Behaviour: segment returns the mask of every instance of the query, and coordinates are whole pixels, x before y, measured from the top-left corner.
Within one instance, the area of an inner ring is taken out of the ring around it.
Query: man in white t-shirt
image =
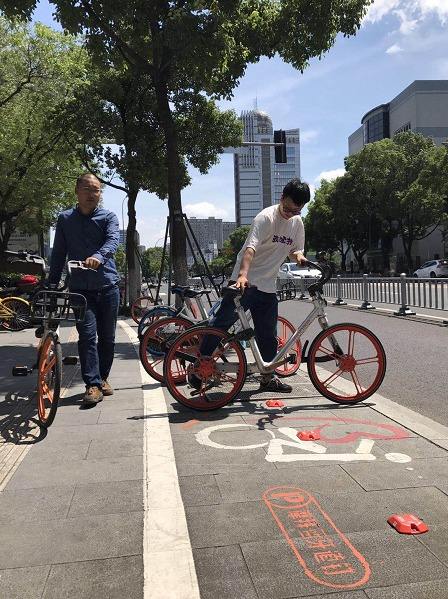
[[[241,300],[242,307],[251,311],[257,343],[264,362],[271,362],[277,353],[277,328],[278,302],[276,294],[276,280],[278,271],[287,256],[299,264],[306,264],[306,259],[303,254],[305,237],[304,227],[300,214],[303,207],[310,199],[309,186],[298,179],[293,179],[284,188],[279,204],[265,208],[255,218],[250,229],[247,239],[238,255],[231,279],[244,293]],[[231,298],[225,297],[212,322],[213,326],[227,330],[236,320],[235,304]],[[260,384],[260,391],[273,391],[288,393],[292,390],[291,386],[283,382],[273,374],[263,375]],[[210,355],[214,349],[213,339],[205,340],[201,349],[202,354]],[[193,386],[199,388],[201,381],[194,375],[188,379]]]

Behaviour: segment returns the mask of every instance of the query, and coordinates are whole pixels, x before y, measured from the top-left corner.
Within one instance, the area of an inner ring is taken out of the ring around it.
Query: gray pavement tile
[[[356,493],[339,493],[335,494],[329,489],[323,494],[316,494],[316,499],[334,521],[338,523],[338,527],[346,533],[380,530],[389,530],[390,526],[386,521],[391,515],[399,513],[411,513],[419,517],[430,526],[446,524],[448,509],[448,497],[435,487],[415,487],[417,488],[375,491]]]
[[[22,523],[2,527],[2,541],[0,545],[0,569],[90,560],[141,554],[142,546],[143,514],[138,512],[98,515],[47,522],[44,527],[39,523],[28,523],[25,528]]]
[[[249,502],[208,506],[184,506],[189,530],[191,544],[193,548],[212,547],[237,544],[242,542],[261,541],[266,541],[277,537],[279,532],[276,524],[262,501]]]
[[[85,515],[103,514],[107,514],[136,511],[143,511],[143,482],[141,478],[140,480],[132,480],[98,483],[87,485],[81,485],[76,487],[67,517],[73,517]]]
[[[179,477],[179,483],[183,502],[185,506],[222,504],[222,500],[214,475],[203,475],[201,476],[193,476]]]
[[[410,455],[412,459],[429,458],[448,457],[448,451],[421,437],[411,437],[411,438],[386,441],[387,440],[377,440],[376,443],[382,449],[386,452],[397,452]]]
[[[0,570],[0,597],[7,599],[41,599],[46,579],[50,570],[50,566],[40,566],[28,568],[19,568],[4,570]]]
[[[49,486],[87,484],[97,482],[104,482],[141,479],[143,475],[143,465],[142,460],[135,456],[127,457],[117,457],[101,460],[75,460],[59,463],[54,463],[47,469],[38,468],[29,454],[17,470],[7,487],[8,490],[45,487]]]
[[[447,578],[448,570],[427,550],[422,551],[421,544],[413,537],[399,535],[391,529],[390,531],[379,531],[349,534],[347,537],[353,545],[366,560],[370,567],[371,573],[370,578],[361,588],[365,590],[371,587],[387,586],[442,579]],[[321,594],[329,589],[314,581],[306,575],[301,565],[285,540],[241,544],[241,547],[253,581],[260,599],[279,599],[285,597],[298,597]],[[311,563],[312,557],[311,551],[301,547],[300,552],[307,563]]]
[[[255,460],[235,464],[223,458],[219,461],[198,463],[190,463],[186,461],[180,464],[176,459],[176,464],[178,475],[182,477],[206,475],[209,474],[221,474],[238,473],[243,480],[248,472],[253,472],[255,466],[260,475],[264,475],[268,479],[275,470],[273,465],[263,461],[265,457],[260,453]]]
[[[96,424],[99,418],[100,410],[96,408],[87,409],[83,409],[80,403],[76,405],[70,405],[64,406],[62,403],[58,409],[56,417],[52,426],[55,428],[67,426],[92,425]]]
[[[0,527],[7,526],[13,522],[42,522],[65,518],[68,512],[74,491],[74,485],[69,486],[59,486],[34,489],[6,490],[0,493]]]
[[[49,444],[53,443],[57,447],[61,447],[61,441],[68,444],[80,442],[88,442],[93,439],[105,439],[114,436],[136,435],[143,434],[143,420],[133,420],[125,423],[113,424],[105,424],[93,426],[89,425],[80,425],[76,427],[69,426],[59,427],[52,426],[44,442]]]
[[[320,594],[312,595],[310,599],[367,599],[367,595],[365,591],[361,590],[362,591],[355,591],[339,592],[328,594],[329,593],[324,594]],[[298,595],[297,597],[289,598],[290,599],[300,599],[304,595]]]
[[[133,556],[56,565],[52,566],[45,588],[42,599],[91,599],[95,598],[120,599],[127,597],[134,599],[143,598],[143,561],[140,555]]]
[[[428,532],[418,536],[418,540],[434,554],[441,561],[448,566],[448,525],[431,525],[431,522],[426,521],[429,528]]]
[[[235,503],[233,502],[256,501],[261,499],[264,492],[271,487],[280,486],[292,486],[299,487],[311,493],[326,493],[330,487],[333,493],[344,492],[360,493],[360,487],[352,478],[345,474],[338,465],[303,468],[291,464],[289,469],[282,469],[268,474],[258,471],[248,471],[243,476],[235,471],[228,474],[216,474],[216,480],[224,502]]]
[[[81,460],[86,458],[90,443],[86,441],[78,443],[64,443],[61,450],[61,443],[59,440],[58,445],[57,461]],[[46,463],[46,467],[54,461],[55,457],[55,444],[51,442],[51,438],[47,435],[41,442],[33,444],[29,455],[32,456],[33,461],[42,461]]]
[[[233,425],[240,425],[239,429],[235,428],[234,430],[247,430],[247,427],[242,416],[228,416],[225,418],[216,413],[214,418],[210,417],[205,418],[203,415],[197,414],[198,418],[178,417],[175,415],[170,415],[169,422],[171,435],[176,435],[195,434],[206,427],[232,424]]]
[[[102,413],[103,412],[125,410],[143,410],[143,401],[142,397],[135,397],[135,394],[130,395],[127,397],[122,395],[122,393],[117,393],[113,396],[109,396],[105,397],[99,406]]]
[[[118,437],[114,436],[104,439],[93,439],[90,443],[86,457],[86,460],[128,456],[137,456],[143,454],[143,441],[142,436],[128,436]]]
[[[101,410],[100,415],[98,420],[98,424],[113,424],[117,423],[128,424],[135,422],[136,419],[141,419],[144,417],[144,413],[143,406],[139,407],[141,408],[130,410],[122,410],[118,407],[114,410],[111,409]]]
[[[196,571],[198,578],[201,599],[258,599],[239,546],[227,546],[193,550]]]
[[[382,462],[381,461],[371,462],[368,465],[360,463],[345,464],[341,466],[352,477],[366,490],[373,490],[401,488],[438,485],[440,483],[448,483],[448,458],[422,458],[406,463],[396,463],[388,461]]]
[[[394,586],[386,588],[384,587],[372,589],[366,589],[366,594],[369,599],[447,599],[448,595],[448,579],[441,580],[409,584]],[[330,599],[335,599],[332,595]]]

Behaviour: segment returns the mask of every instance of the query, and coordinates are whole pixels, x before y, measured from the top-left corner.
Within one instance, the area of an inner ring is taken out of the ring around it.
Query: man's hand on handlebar
[[[302,266],[306,266],[310,263],[309,262],[301,251],[297,251],[293,253],[292,256],[297,263],[298,264]]]
[[[92,256],[85,259],[87,260],[84,261],[86,268],[91,268],[95,270],[97,270],[101,264],[100,260]]]
[[[249,287],[249,282],[246,275],[244,275],[240,274],[235,284],[235,287],[239,289],[242,294],[246,288]]]

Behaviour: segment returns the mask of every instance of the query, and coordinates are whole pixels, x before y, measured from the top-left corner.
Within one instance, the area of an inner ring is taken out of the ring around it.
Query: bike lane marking
[[[448,427],[437,422],[377,393],[375,393],[368,399],[370,408],[375,411],[383,415],[420,436],[436,444],[445,449],[448,449]],[[345,392],[349,391],[350,385],[339,379],[337,384],[333,383],[331,385],[340,391]],[[306,365],[301,365],[300,370],[303,374],[307,374]],[[318,371],[329,372],[319,366],[315,366]]]
[[[170,429],[168,419],[165,415],[167,410],[164,394],[160,385],[148,390],[145,385],[153,386],[154,381],[146,372],[138,359],[144,399],[144,449],[143,453],[144,467],[143,493],[144,505],[143,540],[144,599],[166,599],[171,596],[180,599],[200,599],[198,584],[183,502],[181,496]],[[119,324],[133,345],[137,355],[139,351],[139,340],[135,330],[125,322],[118,320]]]
[[[387,428],[393,435],[387,435],[379,433],[370,433],[366,431],[357,431],[336,439],[332,439],[333,443],[359,440],[353,452],[335,453],[328,453],[329,448],[322,444],[312,441],[303,441],[297,437],[297,429],[289,427],[280,427],[276,429],[260,429],[258,425],[240,424],[223,424],[206,427],[194,435],[199,444],[217,449],[238,451],[255,449],[267,447],[265,460],[269,462],[327,461],[340,462],[373,461],[377,459],[372,450],[376,439],[399,439],[408,437],[405,431],[394,427]],[[216,432],[227,432],[233,429],[241,430],[242,426],[257,430],[261,433],[267,433],[271,438],[256,444],[244,445],[230,445],[212,440],[211,435]],[[387,453],[383,456],[389,461],[403,463],[412,461],[411,457],[406,454],[398,453]],[[304,417],[303,420],[326,420],[330,424],[340,424],[340,420],[334,417]],[[365,425],[382,427],[380,423],[352,419],[354,423],[361,423]],[[295,453],[285,453],[284,448],[296,449]],[[298,420],[302,420],[301,417],[280,417],[279,418]],[[275,433],[287,438],[278,437]]]
[[[295,487],[283,486],[269,488],[263,495],[263,499],[282,533],[307,576],[320,585],[339,590],[349,590],[358,588],[368,582],[371,575],[370,567],[366,559],[351,543],[348,539],[337,527],[331,518],[322,508],[317,500],[309,492]]]

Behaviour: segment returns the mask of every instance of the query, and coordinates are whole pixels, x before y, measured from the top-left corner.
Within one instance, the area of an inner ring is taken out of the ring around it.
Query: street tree
[[[74,150],[64,136],[64,126],[55,118],[59,110],[73,97],[74,89],[83,85],[87,78],[86,66],[88,61],[87,54],[72,36],[65,35],[38,24],[32,30],[23,24],[0,18],[0,80],[2,84],[0,92],[0,253],[6,250],[11,234],[18,228],[29,233],[40,233],[52,224],[58,211],[74,202],[75,180],[81,169],[81,163]]]
[[[443,217],[444,191],[447,179],[446,170],[439,170],[446,158],[444,148],[435,148],[433,140],[411,131],[395,135],[392,139],[386,139],[366,145],[361,151],[346,160],[347,175],[353,182],[349,185],[345,180],[344,203],[348,206],[353,206],[350,197],[358,205],[358,209],[352,207],[350,211],[359,222],[361,236],[368,234],[363,246],[372,247],[372,241],[380,239],[384,252],[389,252],[392,244],[392,239],[399,234],[401,238],[409,272],[413,270],[412,255],[412,247],[415,242],[428,236],[439,226]]]
[[[316,190],[314,198],[308,207],[307,213],[304,219],[306,234],[306,247],[307,253],[311,248],[317,252],[323,251],[327,252],[331,255],[336,251],[340,252],[341,260],[341,268],[345,271],[345,261],[347,253],[350,247],[345,242],[345,228],[341,227],[341,223],[337,212],[332,206],[336,203],[334,198],[336,181],[330,181],[322,180],[320,187]]]
[[[194,164],[194,150],[182,151],[182,105],[199,104],[202,97],[210,102],[210,111],[217,110],[213,100],[220,98],[231,98],[234,89],[245,72],[248,64],[255,63],[263,56],[272,57],[276,54],[302,72],[312,57],[319,57],[331,48],[338,34],[351,35],[355,33],[371,0],[317,0],[311,4],[303,0],[222,0],[154,0],[150,2],[127,0],[117,3],[100,0],[53,0],[56,18],[71,33],[84,33],[89,48],[97,52],[113,46],[135,68],[150,76],[155,94],[157,115],[163,133],[166,158],[167,187],[169,211],[172,218],[172,247],[176,281],[186,281],[186,237],[182,218],[181,191],[188,161]],[[10,13],[30,18],[38,0],[0,0],[0,8]],[[208,157],[208,165],[212,164],[221,148],[215,141],[209,151],[201,154]],[[209,138],[200,136],[200,128],[193,128],[191,140],[203,146]]]

